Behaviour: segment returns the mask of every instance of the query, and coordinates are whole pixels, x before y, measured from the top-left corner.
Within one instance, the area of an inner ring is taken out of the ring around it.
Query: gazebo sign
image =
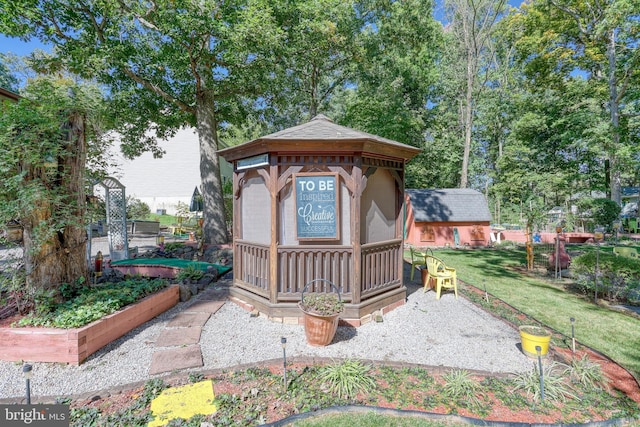
[[[338,175],[334,173],[315,173],[311,174],[294,174],[296,224],[297,240],[336,240],[340,239],[339,230],[339,186]]]

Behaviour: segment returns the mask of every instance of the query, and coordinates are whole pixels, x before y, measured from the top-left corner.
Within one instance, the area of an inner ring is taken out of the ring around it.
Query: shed
[[[234,218],[233,222],[234,278],[230,293],[233,298],[273,318],[285,319],[298,318],[302,315],[297,306],[306,283],[316,279],[328,279],[339,287],[341,297],[346,303],[343,319],[356,325],[375,311],[389,309],[404,303],[407,293],[403,281],[403,232],[402,215],[405,163],[419,152],[418,148],[335,124],[327,116],[319,115],[308,122],[218,152],[233,165]]]
[[[0,102],[7,100],[14,102],[18,102],[21,97],[17,94],[1,87],[0,88]]]
[[[486,246],[490,239],[490,226],[491,216],[486,199],[482,193],[472,189],[465,189],[454,188],[450,189],[409,189],[405,191],[406,215],[405,225],[406,229],[405,243],[415,246]]]

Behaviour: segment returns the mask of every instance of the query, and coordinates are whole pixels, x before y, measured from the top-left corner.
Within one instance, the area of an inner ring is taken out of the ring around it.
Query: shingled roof
[[[365,132],[360,131],[336,124],[325,115],[319,114],[308,122],[279,131],[236,146],[221,150],[217,152],[229,162],[241,158],[269,152],[349,152],[347,151],[375,154],[409,160],[422,150],[415,147]]]
[[[413,210],[415,222],[478,222],[491,221],[491,216],[486,199],[482,193],[472,189],[456,189],[409,189],[405,191],[409,197]]]
[[[343,140],[368,139],[383,142],[388,144],[404,146],[404,144],[378,136],[336,124],[329,118],[323,114],[319,114],[308,122],[264,136],[259,139],[264,140]]]

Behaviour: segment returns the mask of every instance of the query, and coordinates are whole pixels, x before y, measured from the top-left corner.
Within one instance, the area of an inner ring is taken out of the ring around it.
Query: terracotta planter
[[[325,346],[331,343],[335,335],[338,326],[340,313],[326,316],[316,314],[305,311],[301,309],[303,312],[305,333],[308,344],[312,346]]]
[[[331,282],[325,279],[316,279],[307,283],[303,289],[301,296],[301,301],[298,305],[303,313],[305,332],[308,344],[312,346],[325,346],[331,343],[337,330],[340,315],[343,308],[341,301],[339,289]],[[313,294],[311,298],[305,299],[304,295],[310,285],[314,285],[314,282],[323,282],[323,284],[330,286],[330,289],[336,292],[337,296],[323,293]],[[326,298],[330,295],[333,298]]]
[[[535,346],[541,346],[540,356],[546,357],[548,352],[551,335],[546,329],[536,326],[523,325],[519,327],[519,330],[521,338],[522,351],[529,357],[537,358],[538,354]]]

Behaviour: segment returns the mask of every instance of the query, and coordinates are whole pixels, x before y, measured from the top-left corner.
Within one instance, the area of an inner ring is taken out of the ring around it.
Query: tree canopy
[[[445,2],[446,16],[435,19],[433,1],[325,0],[314,2],[300,0],[166,1],[11,0],[0,5],[0,32],[25,38],[36,37],[55,46],[54,56],[37,60],[37,70],[53,72],[65,68],[101,84],[110,100],[113,120],[122,135],[126,155],[135,156],[146,150],[161,155],[155,138],[169,136],[181,126],[195,126],[199,133],[206,239],[212,243],[227,240],[217,153],[221,137],[225,144],[237,143],[305,121],[320,112],[330,115],[336,122],[424,149],[407,167],[407,187],[473,187],[484,192],[498,211],[517,211],[526,202],[546,207],[571,205],[579,197],[600,191],[619,204],[622,186],[640,185],[638,142],[640,126],[640,55],[638,45],[640,0],[610,0],[593,3],[582,0],[535,0],[510,9],[504,2],[453,0]],[[11,78],[1,67],[0,77]]]

